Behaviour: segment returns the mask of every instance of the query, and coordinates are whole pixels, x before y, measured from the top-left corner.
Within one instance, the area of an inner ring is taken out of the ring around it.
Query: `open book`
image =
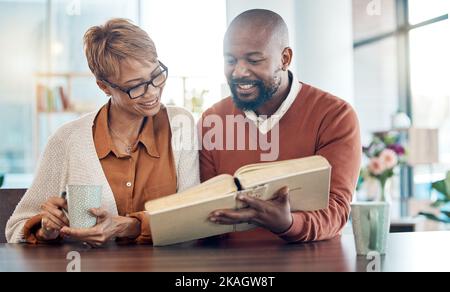
[[[183,192],[147,202],[145,206],[147,212],[150,217],[150,224],[154,246],[161,246],[179,243],[218,235],[232,232],[249,230],[257,227],[247,223],[235,225],[218,225],[209,221],[208,217],[211,212],[221,209],[239,209],[248,207],[236,199],[238,195],[243,193],[264,200],[271,200],[277,191],[286,186],[290,188],[290,199],[291,211],[314,211],[328,208],[331,172],[331,167],[327,160],[320,156],[311,156],[313,157],[277,162],[256,164],[243,167],[236,172],[234,176],[228,175],[221,175]]]

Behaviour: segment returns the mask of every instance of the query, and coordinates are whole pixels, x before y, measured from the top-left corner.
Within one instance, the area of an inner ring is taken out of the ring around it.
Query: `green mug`
[[[390,228],[390,204],[385,202],[359,202],[351,205],[352,210],[351,211],[353,231],[355,240],[356,250],[358,255],[367,255],[372,252],[377,252],[381,255],[386,254],[387,240]]]
[[[90,213],[89,210],[95,208],[100,208],[102,201],[102,186],[90,185],[68,185],[66,191],[65,195],[67,199],[68,209],[68,217],[70,224],[70,228],[81,228],[85,229],[94,227],[98,219]]]

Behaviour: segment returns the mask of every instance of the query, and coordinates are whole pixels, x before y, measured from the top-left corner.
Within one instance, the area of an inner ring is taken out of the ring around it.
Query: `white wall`
[[[290,30],[291,40],[291,46],[294,51],[294,62],[291,69],[296,72],[300,80],[330,92],[352,103],[354,102],[353,57],[352,4],[351,0],[270,0],[227,0],[227,18],[229,22],[240,13],[249,9],[260,8],[273,10],[281,15],[285,20]]]
[[[354,100],[353,52],[352,6],[351,0],[301,0],[296,2],[296,24],[297,44],[299,67],[299,75],[302,80],[306,82],[328,91],[352,103]]]

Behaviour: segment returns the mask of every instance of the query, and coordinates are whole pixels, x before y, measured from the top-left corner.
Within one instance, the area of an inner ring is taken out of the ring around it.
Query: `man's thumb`
[[[289,188],[287,187],[285,187],[281,189],[278,192],[278,200],[282,202],[285,202],[289,200]]]

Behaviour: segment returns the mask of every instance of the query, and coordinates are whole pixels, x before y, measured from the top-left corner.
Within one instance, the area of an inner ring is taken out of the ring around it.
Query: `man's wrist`
[[[278,235],[287,233],[292,227],[294,223],[294,220],[292,214],[291,215],[291,219],[289,223],[289,225],[287,224],[282,228],[279,229],[279,231],[273,231],[274,234]],[[287,225],[288,227],[286,228]]]

